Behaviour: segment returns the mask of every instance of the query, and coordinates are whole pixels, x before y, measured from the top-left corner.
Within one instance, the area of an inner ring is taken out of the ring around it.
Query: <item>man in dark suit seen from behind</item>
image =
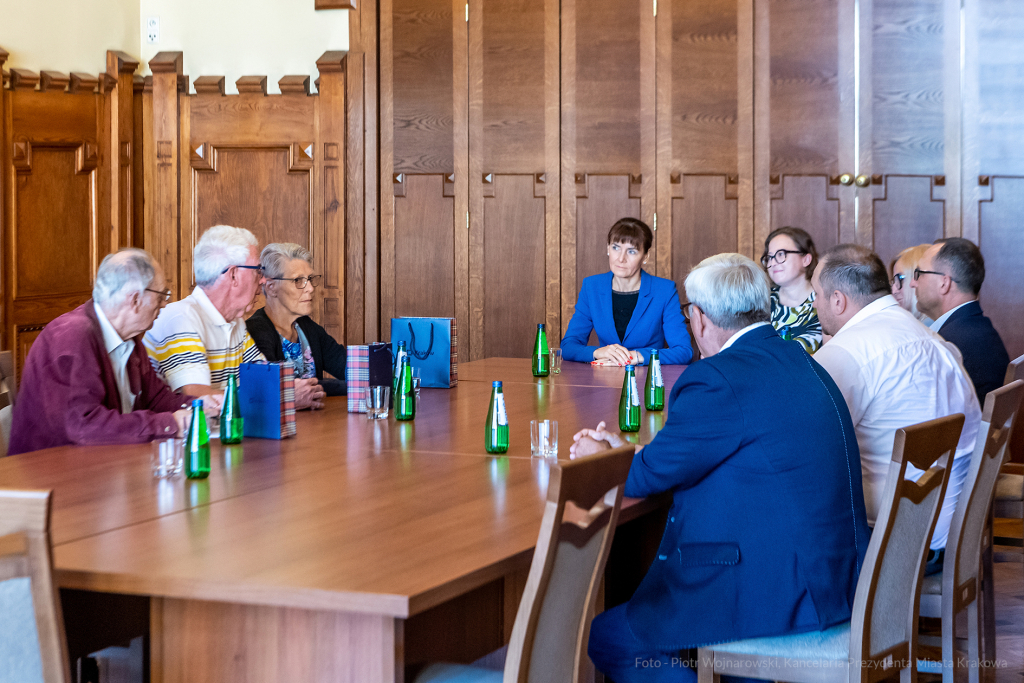
[[[1001,338],[988,317],[983,314],[978,298],[985,276],[984,259],[978,246],[965,238],[948,238],[936,242],[923,255],[911,284],[917,290],[918,308],[932,319],[931,329],[956,346],[961,353],[964,367],[975,388],[979,404],[984,405],[986,394],[1002,385],[1010,358]]]
[[[857,440],[848,407],[831,377],[797,344],[782,339],[770,324],[770,289],[763,269],[740,254],[719,254],[698,263],[684,282],[689,303],[682,305],[703,358],[688,368],[672,388],[665,425],[645,448],[638,446],[623,493],[638,498],[669,491],[674,497],[657,556],[631,601],[603,612],[592,621],[588,650],[596,667],[618,683],[697,680],[695,670],[683,665],[684,651],[707,644],[828,629],[849,620],[861,563],[869,541]],[[602,424],[575,434],[572,455],[582,457],[626,442]]]

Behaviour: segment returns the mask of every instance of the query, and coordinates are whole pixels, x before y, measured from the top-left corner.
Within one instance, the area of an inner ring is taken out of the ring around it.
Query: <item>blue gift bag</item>
[[[457,386],[457,333],[456,320],[452,318],[404,317],[391,319],[391,344],[393,353],[397,349],[398,343],[404,341],[410,357],[411,367],[420,368],[422,387],[449,388]]]
[[[245,437],[282,439],[296,434],[294,374],[291,363],[241,363],[239,367],[239,401],[243,419],[243,431]]]

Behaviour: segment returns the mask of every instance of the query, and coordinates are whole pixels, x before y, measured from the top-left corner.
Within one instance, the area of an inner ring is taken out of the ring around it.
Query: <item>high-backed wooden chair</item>
[[[634,446],[628,446],[551,467],[545,511],[532,563],[509,643],[504,672],[452,664],[431,664],[416,679],[416,683],[525,683],[529,681],[578,682],[579,665],[585,652],[597,594],[616,525],[625,483],[634,453]]]
[[[49,527],[51,502],[51,492],[0,490],[0,604],[0,683],[71,683],[70,671],[60,603],[54,578]]]
[[[997,518],[1024,519],[1024,474],[1013,472],[1002,472],[999,477],[996,484],[995,498],[993,504],[993,516]],[[1024,546],[1021,539],[1002,537],[994,537],[994,543],[1002,547],[993,553],[996,562],[1012,561],[1024,563]],[[1024,378],[1024,354],[1011,362],[1008,367],[1004,385]],[[1010,442],[1020,441],[1024,427],[1017,426],[1010,434]]]
[[[951,463],[965,419],[962,413],[897,430],[881,505],[856,588],[851,621],[824,631],[746,640],[700,648],[698,652],[698,683],[711,683],[723,674],[780,681],[852,683],[859,681],[866,683],[899,673],[904,682],[911,680],[916,659],[917,635],[917,610],[926,555],[946,489]],[[908,462],[925,472],[916,482],[904,479]]]
[[[985,591],[992,592],[992,578],[982,573],[982,552],[996,481],[1007,452],[1008,438],[1024,395],[1024,381],[1019,380],[988,393],[986,400],[981,427],[950,526],[942,573],[924,577],[919,616],[942,619],[942,638],[920,636],[920,658],[933,661],[919,664],[920,671],[942,672],[943,683],[953,683],[956,665],[962,661],[956,654],[955,626],[957,615],[967,610],[967,670],[970,683],[979,683],[982,654],[981,612],[979,604]],[[994,641],[989,645],[985,658],[994,657]]]
[[[8,392],[10,405],[14,405],[16,401],[17,387],[17,383],[14,365],[13,354],[10,350],[0,352],[0,391],[4,391]]]

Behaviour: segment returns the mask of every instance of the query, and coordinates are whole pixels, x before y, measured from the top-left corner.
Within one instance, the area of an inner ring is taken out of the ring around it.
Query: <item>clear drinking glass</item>
[[[555,375],[560,374],[560,367],[562,359],[562,352],[560,348],[552,348],[550,351],[550,373]]]
[[[412,367],[412,371],[413,383],[414,391],[418,408],[418,401],[420,396],[421,376],[421,368],[417,367]]]
[[[389,412],[389,404],[391,387],[384,385],[382,386],[373,386],[369,387],[366,403],[367,405],[367,415],[368,419],[387,419]]]
[[[183,465],[183,449],[184,439],[170,438],[153,442],[151,461],[154,477],[161,478],[176,476],[182,473]]]
[[[558,446],[558,423],[554,420],[533,420],[531,423],[531,452],[533,456],[557,458]]]

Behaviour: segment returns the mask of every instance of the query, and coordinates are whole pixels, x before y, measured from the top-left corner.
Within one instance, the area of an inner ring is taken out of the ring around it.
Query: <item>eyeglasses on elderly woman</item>
[[[314,287],[317,287],[322,276],[320,275],[311,275],[309,276],[303,276],[292,278],[274,277],[276,278],[267,278],[268,280],[283,281],[289,281],[293,283],[297,289],[305,289],[307,282]]]

